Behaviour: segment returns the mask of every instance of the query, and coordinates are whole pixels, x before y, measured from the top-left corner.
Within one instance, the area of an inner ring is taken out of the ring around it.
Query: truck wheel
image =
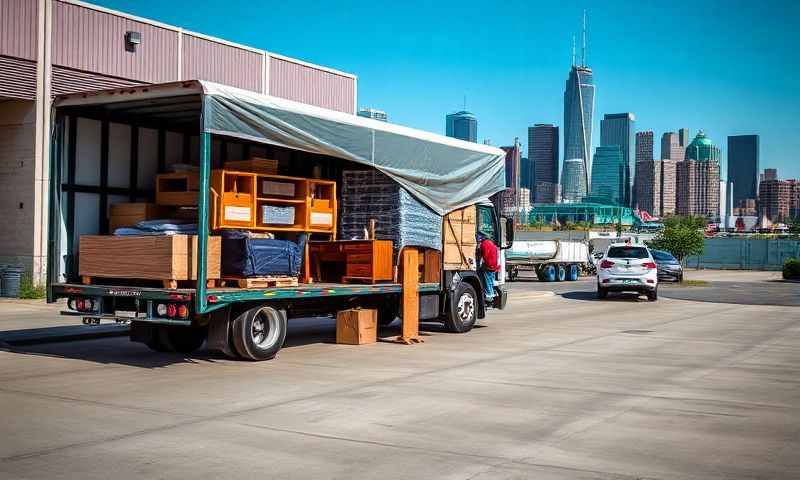
[[[181,353],[191,353],[199,349],[205,341],[207,332],[206,329],[195,327],[171,326],[167,326],[162,329],[165,334],[168,342],[174,351]]]
[[[447,330],[453,333],[464,333],[470,331],[473,327],[477,318],[478,300],[477,295],[473,287],[466,282],[462,281],[458,285],[450,302],[450,308],[445,317],[445,326]]]
[[[283,344],[287,333],[287,321],[285,313],[268,306],[263,305],[245,311],[233,320],[232,332],[235,349],[242,358],[252,360],[267,360],[275,357]]]
[[[578,266],[574,264],[569,264],[571,265],[567,265],[566,278],[567,281],[575,281],[578,279],[579,273]]]
[[[599,299],[606,299],[608,296],[608,290],[605,288],[598,285],[597,290],[597,295]]]
[[[384,302],[377,306],[378,320],[379,326],[388,326],[399,316],[400,306],[400,299],[389,297]]]
[[[556,269],[554,265],[547,264],[542,269],[542,276],[545,282],[552,282],[556,280]]]
[[[557,271],[556,281],[561,282],[565,280],[566,276],[566,270],[564,266],[562,265],[558,265],[557,268],[556,273]]]

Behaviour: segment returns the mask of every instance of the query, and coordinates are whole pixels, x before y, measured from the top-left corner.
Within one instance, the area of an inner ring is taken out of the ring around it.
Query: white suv
[[[646,295],[651,302],[657,300],[657,291],[658,285],[657,266],[647,246],[619,243],[610,245],[597,267],[597,292],[600,299],[606,298],[609,292],[634,291]]]

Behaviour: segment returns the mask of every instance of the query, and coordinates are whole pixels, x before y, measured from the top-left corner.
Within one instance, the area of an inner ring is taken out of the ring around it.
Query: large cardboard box
[[[115,236],[81,235],[79,247],[79,275],[89,277],[99,277],[156,280],[193,280],[197,278],[197,235],[136,236]],[[221,237],[212,237],[208,238],[207,279],[217,279],[221,278]]]
[[[452,212],[443,218],[443,265],[445,270],[474,270],[476,266],[477,231],[476,220],[477,215],[476,207],[472,205]]]
[[[135,226],[139,221],[147,220],[173,218],[175,210],[173,207],[141,202],[142,203],[115,203],[110,206],[109,219],[109,232],[113,232],[120,227],[130,227]]]
[[[336,325],[336,342],[339,344],[344,344],[357,345],[377,342],[377,310],[371,309],[349,309],[349,310],[338,311]]]

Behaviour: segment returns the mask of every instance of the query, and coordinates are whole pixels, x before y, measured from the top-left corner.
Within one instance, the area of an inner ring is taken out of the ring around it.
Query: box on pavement
[[[357,345],[377,342],[377,310],[371,309],[349,309],[337,312],[336,327],[336,340],[337,344],[344,344]]]

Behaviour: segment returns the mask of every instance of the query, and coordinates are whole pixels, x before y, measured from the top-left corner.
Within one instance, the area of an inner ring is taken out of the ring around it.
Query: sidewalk
[[[0,298],[0,345],[20,345],[89,339],[110,336],[126,335],[128,331],[128,325],[106,324],[88,326],[82,324],[82,318],[78,316],[63,316],[58,313],[66,308],[65,299],[49,305],[43,300],[27,300],[4,298]]]

